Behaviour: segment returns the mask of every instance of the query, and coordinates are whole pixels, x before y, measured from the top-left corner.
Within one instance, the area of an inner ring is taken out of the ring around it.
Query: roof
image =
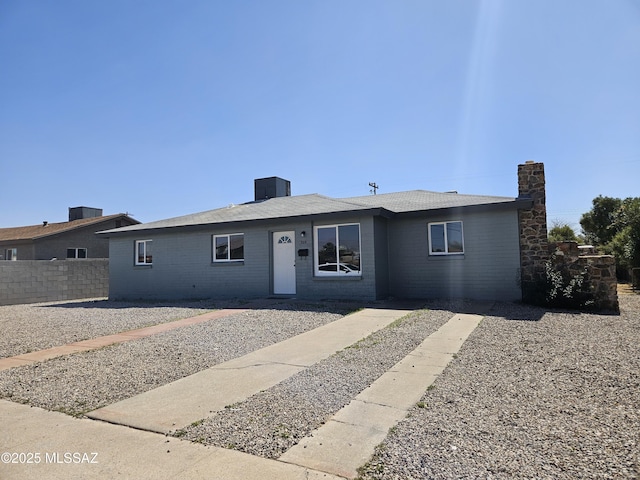
[[[337,199],[317,194],[294,196],[278,197],[256,202],[250,202],[168,219],[99,232],[101,234],[123,233],[170,228],[188,227],[238,222],[282,219],[327,214],[369,212],[373,214],[393,216],[397,214],[483,205],[517,205],[518,198],[508,197],[486,196],[434,192],[421,190]]]
[[[513,202],[517,199],[510,197],[488,196],[461,194],[448,192],[446,193],[421,190],[415,190],[404,192],[383,194],[346,198],[342,200],[352,202],[364,205],[377,206],[386,209],[395,213],[401,213],[462,207],[481,205],[500,204]]]
[[[129,218],[133,221],[139,223],[127,215],[121,213],[111,215],[81,219],[67,222],[51,223],[43,223],[38,225],[17,227],[5,228],[0,228],[0,241],[26,241],[33,240],[74,230],[80,228],[99,224],[116,218],[125,217]]]

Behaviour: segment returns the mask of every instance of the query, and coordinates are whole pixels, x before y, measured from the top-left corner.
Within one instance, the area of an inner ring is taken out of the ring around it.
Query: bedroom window
[[[213,235],[213,256],[214,262],[223,262],[244,261],[244,234],[240,233],[239,234],[217,235]]]
[[[87,249],[85,248],[68,248],[67,251],[67,259],[86,259],[87,257]]]
[[[135,265],[152,265],[152,240],[137,240],[135,243]]]
[[[346,224],[342,225],[337,225],[314,227],[315,239],[314,245],[315,253],[315,274],[319,276],[338,276],[342,275],[359,276],[361,272],[360,224]]]
[[[429,255],[443,255],[464,254],[463,226],[461,221],[451,221],[449,222],[428,223],[429,237]]]

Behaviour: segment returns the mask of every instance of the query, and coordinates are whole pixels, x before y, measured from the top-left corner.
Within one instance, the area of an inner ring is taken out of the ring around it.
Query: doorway
[[[296,293],[295,247],[295,231],[273,232],[273,293],[281,295],[291,295]]]

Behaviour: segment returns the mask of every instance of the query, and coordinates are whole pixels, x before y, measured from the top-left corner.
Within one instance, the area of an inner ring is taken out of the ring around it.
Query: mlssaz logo
[[[97,459],[98,453],[94,452],[89,453],[71,452],[54,452],[45,454],[45,463],[66,464],[96,464],[98,463]]]

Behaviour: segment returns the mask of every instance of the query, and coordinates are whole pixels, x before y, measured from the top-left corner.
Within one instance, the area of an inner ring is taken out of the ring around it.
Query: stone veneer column
[[[518,165],[518,193],[521,198],[532,198],[533,206],[527,210],[519,210],[519,217],[520,253],[521,259],[521,280],[523,287],[532,282],[536,282],[544,274],[544,262],[549,260],[547,229],[545,182],[544,164],[532,161],[528,161],[523,164]]]

